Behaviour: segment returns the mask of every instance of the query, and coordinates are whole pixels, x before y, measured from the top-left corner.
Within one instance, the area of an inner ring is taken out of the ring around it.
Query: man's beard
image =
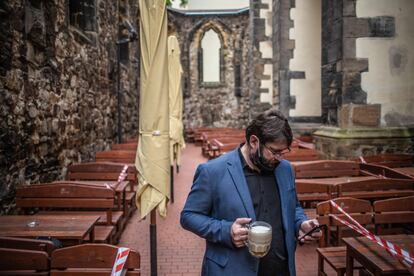
[[[262,172],[273,173],[273,172],[279,164],[280,162],[281,161],[271,162],[265,158],[264,157],[260,145],[259,147],[254,153],[250,153],[250,159],[253,164]]]

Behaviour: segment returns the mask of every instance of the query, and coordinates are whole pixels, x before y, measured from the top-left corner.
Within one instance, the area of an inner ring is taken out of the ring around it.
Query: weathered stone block
[[[342,57],[344,59],[351,59],[356,57],[356,38],[344,38],[343,41],[342,50],[343,48]]]
[[[342,103],[345,104],[351,103],[358,104],[365,104],[367,96],[366,92],[362,90],[361,85],[361,74],[358,72],[347,72],[342,74],[342,91],[343,89],[342,98]]]
[[[318,151],[324,152],[326,159],[343,159],[348,160],[363,155],[374,155],[384,153],[404,153],[413,154],[413,150],[412,141],[414,137],[414,129],[402,127],[388,128],[343,128],[322,126],[315,132],[313,134],[315,146]]]
[[[364,72],[368,71],[368,59],[344,59],[341,63],[341,71],[348,72]]]
[[[381,16],[379,17],[371,18],[369,19],[369,23],[371,30],[371,36],[378,37],[391,37],[395,36],[395,18],[393,17],[385,16]]]
[[[343,0],[343,16],[356,16],[356,0]]]
[[[364,18],[349,17],[345,17],[343,20],[343,36],[346,37],[354,38],[361,37],[366,37],[370,36],[371,30],[370,25],[368,20]]]
[[[381,104],[361,105],[348,104],[342,106],[339,110],[339,127],[342,128],[367,127],[380,127],[381,109]]]

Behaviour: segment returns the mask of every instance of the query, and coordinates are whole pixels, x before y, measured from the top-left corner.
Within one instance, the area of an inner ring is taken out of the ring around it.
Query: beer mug
[[[272,235],[272,227],[268,223],[261,221],[257,221],[252,223],[244,225],[248,230],[248,238],[245,243],[249,251],[252,256],[260,258],[265,256],[269,251],[271,245]]]

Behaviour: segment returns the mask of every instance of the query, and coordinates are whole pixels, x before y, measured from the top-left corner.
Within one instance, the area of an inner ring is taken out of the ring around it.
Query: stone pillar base
[[[349,159],[364,155],[373,155],[383,153],[408,153],[413,154],[414,150],[414,127],[360,128],[355,128],[349,129],[344,128],[323,126],[314,133],[314,142],[317,150],[318,150],[324,154],[326,159]]]

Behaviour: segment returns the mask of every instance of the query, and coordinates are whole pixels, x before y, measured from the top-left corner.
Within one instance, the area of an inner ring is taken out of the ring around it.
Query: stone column
[[[386,38],[393,37],[395,33],[395,18],[388,16],[384,16],[365,18],[356,17],[356,0],[341,0],[335,1],[323,0],[322,7],[322,118],[324,125],[314,133],[317,149],[325,153],[328,159],[346,159],[361,155],[376,154],[386,152],[412,152],[412,141],[414,129],[405,127],[383,128],[380,121],[381,115],[381,104],[367,103],[367,94],[361,87],[361,73],[369,71],[367,59],[356,58],[356,39],[363,37],[381,37]]]

